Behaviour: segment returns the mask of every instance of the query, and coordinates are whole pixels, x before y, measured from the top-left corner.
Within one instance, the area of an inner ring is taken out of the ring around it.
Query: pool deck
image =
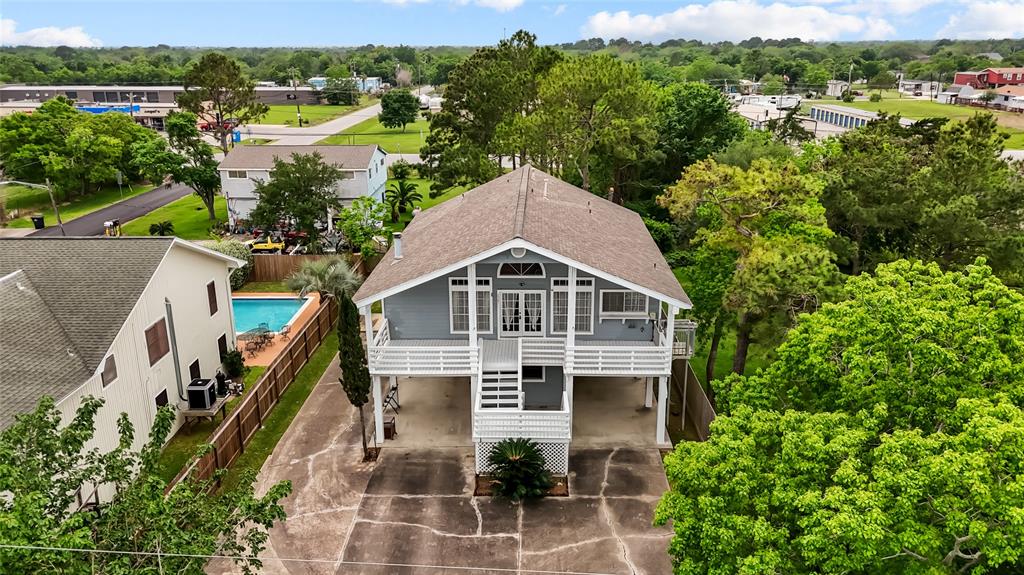
[[[244,350],[244,343],[238,342],[238,349],[243,352],[246,366],[267,366],[282,352],[287,342],[276,336],[273,342],[251,357]],[[318,294],[313,293],[308,296],[311,300],[309,305],[304,306],[291,324],[291,332],[296,334],[310,320],[319,308],[320,304]],[[259,298],[264,297],[269,298],[298,297],[298,294],[285,292],[236,292],[233,297]]]

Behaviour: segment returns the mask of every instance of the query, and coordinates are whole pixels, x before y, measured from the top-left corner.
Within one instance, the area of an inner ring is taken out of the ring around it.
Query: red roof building
[[[1024,67],[1006,68],[1008,67],[1001,67],[999,68],[988,68],[979,72],[957,72],[953,80],[953,84],[960,85],[969,85],[975,88],[982,89],[988,89],[997,88],[1003,86],[1024,85]]]

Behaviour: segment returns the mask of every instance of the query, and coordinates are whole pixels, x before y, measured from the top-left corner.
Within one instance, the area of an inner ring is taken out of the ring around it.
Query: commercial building
[[[125,104],[129,103],[144,104],[175,104],[177,96],[185,91],[183,86],[168,85],[154,86],[48,85],[7,84],[0,86],[0,102],[43,102],[58,96],[63,96],[73,101],[85,103],[112,104]],[[255,95],[264,104],[276,104],[297,103],[306,105],[319,103],[318,91],[310,86],[289,87],[285,86],[255,86]]]
[[[843,106],[814,104],[809,113],[811,119],[819,123],[838,127],[845,131],[863,126],[870,122],[879,118],[879,113]],[[905,126],[913,125],[914,121],[902,117],[899,122]]]

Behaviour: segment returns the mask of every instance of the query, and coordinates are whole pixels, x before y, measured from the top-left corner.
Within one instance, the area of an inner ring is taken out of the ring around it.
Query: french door
[[[531,336],[541,336],[545,333],[544,314],[545,291],[499,291],[500,327],[499,335],[508,337]]]

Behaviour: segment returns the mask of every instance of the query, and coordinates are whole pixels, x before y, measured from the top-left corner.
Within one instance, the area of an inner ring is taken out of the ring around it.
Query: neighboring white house
[[[475,448],[477,473],[488,472],[487,455],[504,438],[527,437],[540,443],[552,473],[567,473],[570,444],[666,447],[670,378],[698,387],[686,364],[693,351],[694,323],[675,319],[678,312],[692,305],[638,214],[526,165],[417,215],[353,297],[364,316],[374,400],[376,437],[384,438],[384,407],[401,386],[402,409],[396,411],[397,441]],[[372,320],[371,307],[380,302],[383,317]]]
[[[958,85],[954,84],[949,86],[944,90],[936,95],[936,100],[938,103],[949,104],[957,104],[959,98],[969,98],[977,92],[971,85]]]
[[[836,97],[840,97],[849,89],[850,85],[848,82],[840,80],[833,80],[835,79],[827,81],[826,86],[826,96]]]
[[[0,398],[0,430],[13,423],[17,415],[33,410],[44,395],[54,398],[65,422],[72,417],[84,396],[100,397],[106,402],[96,418],[96,435],[88,447],[108,451],[118,446],[117,419],[126,412],[135,429],[135,449],[146,442],[159,405],[181,405],[185,387],[193,377],[213,377],[220,366],[222,355],[236,346],[228,273],[244,262],[174,237],[146,238],[42,238],[0,239]],[[111,493],[100,489],[100,499],[109,497]],[[173,428],[179,427],[183,419],[180,415]]]
[[[386,154],[378,145],[286,145],[272,146],[248,145],[234,147],[222,161],[219,167],[223,193],[227,201],[229,223],[233,226],[246,219],[257,204],[255,193],[256,181],[268,181],[276,157],[288,162],[293,154],[308,154],[318,151],[325,162],[339,168],[344,176],[337,186],[337,195],[346,207],[357,197],[370,196],[383,201],[387,177]]]

